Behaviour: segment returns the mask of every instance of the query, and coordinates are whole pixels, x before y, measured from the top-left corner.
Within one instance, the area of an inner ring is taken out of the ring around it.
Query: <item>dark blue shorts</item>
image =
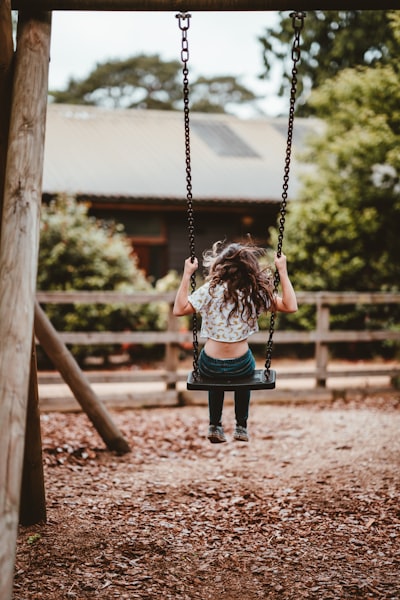
[[[243,378],[252,375],[255,369],[255,359],[250,349],[243,355],[239,357],[230,359],[218,359],[208,356],[202,348],[199,357],[199,367],[200,373],[203,377],[224,379],[225,378]]]

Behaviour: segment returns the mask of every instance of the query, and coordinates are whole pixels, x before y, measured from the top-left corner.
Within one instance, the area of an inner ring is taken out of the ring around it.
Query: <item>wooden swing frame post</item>
[[[19,519],[20,524],[26,526],[46,521],[46,504],[41,435],[39,401],[37,377],[36,344],[33,336],[32,341],[31,364],[29,382],[29,387],[26,420],[26,426],[22,481],[20,498]]]
[[[35,302],[34,315],[34,326],[36,335],[42,347],[72,391],[76,399],[90,419],[109,449],[121,454],[130,452],[129,445],[111,419],[105,407],[93,390],[89,381],[80,368],[46,315],[37,302]]]
[[[8,138],[11,105],[12,83],[12,70],[14,51],[12,33],[11,4],[11,0],[5,0],[0,3],[0,89],[2,93],[0,91],[0,236],[1,234],[1,224],[5,175]]]
[[[50,51],[51,13],[22,11],[19,15],[16,52],[13,56],[11,16],[10,3],[6,14],[3,3],[0,16],[2,39],[0,47],[6,60],[2,65],[1,76],[4,83],[1,102],[5,109],[1,116],[1,168],[4,184],[1,189],[3,201],[0,247],[0,338],[3,342],[0,358],[0,599],[12,598],[12,590],[18,520],[25,524],[46,520],[46,516],[35,355],[32,340],[34,313],[39,242],[40,215]],[[65,360],[65,352],[59,366],[62,373],[73,381],[87,413],[109,447],[122,453],[130,451],[129,446],[111,420],[105,408],[91,392],[90,386],[84,386],[78,369]],[[36,323],[43,324],[39,316]],[[11,74],[13,61],[16,66]],[[24,497],[21,501],[21,486]]]
[[[57,10],[63,10],[114,11],[171,11],[184,12],[188,10],[193,12],[198,11],[285,11],[300,10],[304,11],[317,10],[365,10],[365,0],[336,0],[332,2],[328,0],[190,0],[186,1],[182,0],[12,0],[12,9],[18,10],[27,8],[52,11]],[[398,9],[398,0],[381,0],[381,3],[376,1],[371,8],[378,10],[393,9]]]
[[[12,99],[5,176],[0,252],[0,280],[2,287],[0,298],[0,338],[2,342],[2,351],[0,355],[0,511],[0,597],[6,599],[11,598],[20,499],[32,338],[34,305],[39,242],[39,227],[47,100],[48,73],[50,52],[51,15],[47,11],[34,14],[23,11],[19,16]]]

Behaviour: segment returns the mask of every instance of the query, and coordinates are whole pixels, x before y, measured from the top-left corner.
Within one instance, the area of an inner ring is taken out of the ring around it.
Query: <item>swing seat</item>
[[[196,380],[194,377],[193,371],[189,373],[187,380],[187,390],[204,390],[208,391],[217,389],[227,391],[252,390],[267,390],[275,388],[276,376],[276,372],[270,369],[269,378],[267,378],[264,369],[259,369],[254,371],[253,375],[249,377],[238,379],[204,378],[200,377]]]

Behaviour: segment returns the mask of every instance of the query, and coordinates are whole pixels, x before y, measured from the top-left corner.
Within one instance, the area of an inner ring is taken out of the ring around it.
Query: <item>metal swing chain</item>
[[[299,11],[290,13],[294,34],[294,40],[292,46],[292,71],[288,125],[287,134],[287,141],[284,172],[282,197],[280,209],[279,230],[277,249],[277,256],[280,257],[282,253],[283,238],[284,232],[288,192],[291,155],[293,135],[294,116],[297,87],[297,64],[300,60],[301,55],[300,46],[300,35],[304,25],[304,20],[306,13],[302,11]],[[275,312],[272,312],[270,319],[269,336],[266,348],[265,375],[268,380],[270,377],[270,370],[272,357],[273,339],[275,324]],[[276,269],[274,275],[274,287],[273,292],[275,296],[278,292],[278,288],[280,279],[278,270]]]
[[[183,66],[183,92],[184,114],[185,150],[186,176],[186,198],[190,257],[193,264],[196,257],[195,250],[195,236],[193,204],[191,169],[190,127],[189,108],[189,81],[188,77],[189,71],[188,67],[189,51],[187,32],[190,26],[190,21],[191,15],[188,13],[179,13],[175,16],[178,19],[179,27],[182,32],[181,59]],[[196,312],[192,317],[193,351],[193,377],[196,382],[200,376],[198,364],[199,353],[198,334],[198,322]],[[193,293],[196,288],[196,277],[194,272],[191,276],[191,292]]]

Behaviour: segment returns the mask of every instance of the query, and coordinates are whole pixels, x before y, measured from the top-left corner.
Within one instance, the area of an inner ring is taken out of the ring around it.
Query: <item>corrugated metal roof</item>
[[[51,194],[63,192],[93,196],[184,199],[186,195],[186,174],[184,138],[184,123],[182,113],[166,111],[112,110],[94,107],[49,104],[48,109],[44,167],[43,192]],[[282,121],[278,119],[275,127],[273,119],[241,120],[234,116],[192,113],[190,117],[191,127],[191,155],[193,195],[196,200],[232,201],[236,200],[261,201],[279,201],[281,194],[286,145],[286,136],[282,132]],[[297,187],[296,174],[298,170],[294,148],[289,194],[294,197]]]

